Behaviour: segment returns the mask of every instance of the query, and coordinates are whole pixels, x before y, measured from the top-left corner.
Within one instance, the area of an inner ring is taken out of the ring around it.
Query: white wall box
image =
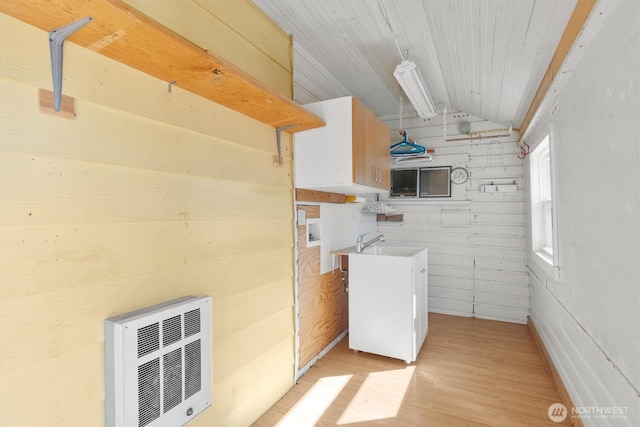
[[[306,220],[306,227],[307,247],[318,246],[321,244],[322,236],[322,230],[320,218],[311,218]]]
[[[388,193],[390,184],[390,132],[386,125],[359,101],[353,97],[344,97],[305,105],[307,109],[325,120],[326,126],[306,131],[299,132],[294,135],[295,159],[294,164],[295,184],[296,188],[310,189],[345,194],[353,194]]]
[[[160,304],[114,317],[105,320],[105,425],[110,426],[179,426],[185,424],[211,405],[211,297],[187,296]]]

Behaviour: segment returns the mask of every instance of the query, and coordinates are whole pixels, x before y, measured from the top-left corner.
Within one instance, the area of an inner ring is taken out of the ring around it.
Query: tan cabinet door
[[[390,186],[389,132],[387,126],[379,119],[363,104],[353,97],[353,179],[355,183],[388,190]]]

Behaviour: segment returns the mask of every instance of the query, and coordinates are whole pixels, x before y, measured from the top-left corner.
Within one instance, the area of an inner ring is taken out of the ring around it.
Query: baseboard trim
[[[345,337],[348,333],[348,329],[344,331],[337,337],[326,347],[308,363],[296,373],[294,382],[297,383],[300,378],[310,369],[313,364],[323,357]]]
[[[551,374],[563,404],[566,406],[569,412],[569,418],[574,427],[585,427],[583,421],[578,417],[575,418],[571,417],[572,409],[575,407],[569,394],[552,360],[537,330],[533,321],[529,315],[527,318],[527,324],[536,344],[546,363],[547,367]]]

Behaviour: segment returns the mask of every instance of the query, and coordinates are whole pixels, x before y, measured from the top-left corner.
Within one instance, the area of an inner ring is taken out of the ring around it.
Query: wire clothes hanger
[[[408,134],[403,128],[403,101],[401,88],[399,88],[399,134],[403,136],[403,140],[390,146],[390,151],[391,157],[400,158],[419,156],[426,154],[426,148],[416,143],[411,139],[408,138]]]
[[[403,140],[397,143],[393,144],[390,148],[390,152],[392,157],[396,157],[412,155],[420,155],[426,153],[426,148],[414,142],[408,138],[407,132],[401,129],[400,133],[404,138]]]

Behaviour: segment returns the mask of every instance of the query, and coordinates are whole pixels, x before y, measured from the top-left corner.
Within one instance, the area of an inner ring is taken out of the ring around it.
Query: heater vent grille
[[[138,367],[138,405],[140,409],[138,426],[141,427],[145,426],[160,416],[160,366],[159,359],[154,359]]]
[[[201,346],[200,340],[197,340],[185,346],[185,399],[187,399],[201,390],[201,352],[200,346]]]
[[[185,313],[184,317],[185,329],[185,336],[189,337],[200,332],[200,309],[196,309]]]
[[[179,404],[182,400],[182,349],[180,348],[163,355],[164,381],[164,411],[165,413]]]
[[[138,343],[138,357],[141,357],[145,355],[153,352],[159,349],[159,323],[155,323],[138,329],[137,341]]]
[[[178,315],[163,321],[163,346],[165,347],[176,342],[180,341],[182,338],[181,324],[182,324],[180,315]]]
[[[211,298],[186,297],[105,320],[106,426],[121,426],[156,427],[184,425],[211,404]]]

